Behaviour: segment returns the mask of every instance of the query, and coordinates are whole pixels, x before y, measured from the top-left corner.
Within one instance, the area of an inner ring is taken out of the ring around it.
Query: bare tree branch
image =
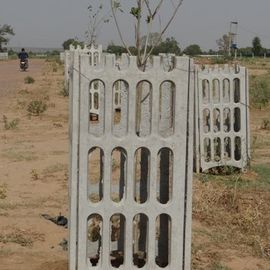
[[[86,32],[86,37],[87,37],[90,44],[89,45],[93,44],[94,43],[99,31],[101,30],[101,23],[105,23],[109,21],[111,10],[109,9],[105,14],[101,14],[103,13],[103,6],[101,3],[97,9],[95,9],[91,4],[88,8],[89,12],[89,21],[88,28]]]
[[[127,51],[129,55],[133,55],[132,54],[129,49],[123,38],[118,22],[116,17],[114,5],[114,0],[111,0],[111,7],[112,13],[117,29],[119,35],[122,42],[122,43]]]
[[[150,17],[152,17],[152,13],[149,2],[148,0],[144,0],[144,4],[145,3]]]
[[[163,29],[160,34],[159,40],[154,44],[148,53],[142,64],[143,65],[145,65],[147,60],[150,56],[152,54],[153,50],[161,40],[162,38],[162,37],[175,17],[179,9],[183,2],[183,0],[179,0],[179,2],[176,7],[171,17]]]
[[[160,9],[163,3],[163,0],[160,0],[160,1],[154,12],[152,18],[153,16],[153,20],[154,18]]]
[[[141,23],[142,5],[142,0],[139,0],[137,1],[138,7],[139,12],[138,10],[137,22],[137,26],[136,43],[137,51],[138,59],[137,59],[140,66],[141,62],[141,39],[140,35]]]
[[[174,4],[173,0],[170,0],[171,4],[173,7],[174,8],[176,8],[175,4]]]

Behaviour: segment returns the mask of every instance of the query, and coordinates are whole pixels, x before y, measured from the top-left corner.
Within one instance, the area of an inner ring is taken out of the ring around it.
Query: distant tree
[[[230,35],[224,34],[221,38],[216,41],[217,44],[220,51],[221,52],[225,54],[228,54],[229,52],[230,44],[230,40],[229,36]]]
[[[251,57],[253,53],[253,51],[252,47],[247,47],[243,48],[239,48],[238,50],[238,53],[242,56],[247,57]]]
[[[270,49],[265,49],[265,51],[266,57],[270,57]]]
[[[263,51],[263,47],[262,47],[260,38],[259,37],[255,37],[252,41],[252,50],[255,56],[259,56],[262,55]]]
[[[132,54],[132,55],[137,56],[137,52],[138,54],[137,49],[135,46],[131,46],[130,45],[129,50]]]
[[[171,37],[172,38],[168,38],[153,49],[152,54],[154,55],[158,55],[160,53],[169,53],[177,55],[179,55],[181,54],[181,50],[179,46],[177,40],[176,42],[175,38]]]
[[[107,48],[107,52],[110,53],[118,55],[121,55],[122,53],[126,53],[127,51],[125,47],[117,45],[115,45],[112,43],[110,44],[109,44]]]
[[[205,53],[211,55],[216,55],[218,53],[212,49],[209,49],[209,51]]]
[[[160,34],[157,32],[153,32],[155,33],[149,33],[149,35],[144,35],[141,39],[141,44],[143,48],[144,48],[147,43],[148,48],[149,47],[151,47],[156,45],[157,46],[162,42],[162,38],[160,38]]]
[[[195,44],[191,44],[193,45],[190,45],[184,49],[183,53],[191,56],[198,55],[202,54],[202,51],[199,45]]]
[[[5,24],[1,26],[0,27],[0,52],[3,51],[3,44],[5,44],[9,42],[9,36],[11,36],[15,35],[13,28],[9,25]]]
[[[82,46],[84,45],[83,42],[79,41],[75,38],[71,38],[63,42],[62,47],[63,45],[64,50],[69,50],[70,45],[76,46],[75,47],[79,45]]]
[[[13,49],[9,49],[8,52],[9,55],[16,55],[17,54]]]

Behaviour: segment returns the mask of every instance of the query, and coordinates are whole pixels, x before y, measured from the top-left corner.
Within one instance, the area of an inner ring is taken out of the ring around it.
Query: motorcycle
[[[22,60],[20,60],[20,68],[22,71],[26,71],[28,68],[28,60],[26,59]]]

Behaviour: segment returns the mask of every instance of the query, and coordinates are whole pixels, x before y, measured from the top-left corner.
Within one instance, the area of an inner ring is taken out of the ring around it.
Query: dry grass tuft
[[[5,199],[7,196],[7,185],[5,184],[1,184],[0,187],[0,199]]]
[[[269,257],[270,229],[269,224],[270,220],[269,210],[270,198],[270,194],[258,188],[247,189],[246,185],[242,186],[240,174],[234,178],[234,185],[226,184],[221,181],[210,181],[206,182],[196,181],[194,187],[193,218],[211,230],[212,236],[215,235],[215,238],[222,242],[229,247],[245,246],[251,249],[252,253],[260,257]],[[226,180],[232,181],[230,178]]]
[[[32,247],[35,241],[44,241],[45,239],[43,234],[29,230],[23,230],[16,228],[17,229],[13,229],[13,231],[5,234],[0,233],[0,242],[5,243],[16,243],[24,247]]]

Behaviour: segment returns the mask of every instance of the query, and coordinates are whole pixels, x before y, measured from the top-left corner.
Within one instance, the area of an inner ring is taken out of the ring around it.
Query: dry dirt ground
[[[40,217],[42,213],[56,216],[60,213],[68,217],[68,98],[59,94],[63,87],[63,67],[54,62],[33,59],[30,63],[30,68],[28,72],[20,72],[18,68],[18,61],[0,61],[0,137],[1,141],[0,148],[0,270],[67,270],[67,253],[59,244],[63,239],[68,237],[68,230]],[[193,270],[205,269],[210,270],[270,270],[270,243],[269,238],[270,210],[270,188],[238,189],[237,181],[252,183],[258,181],[258,173],[253,169],[246,174],[234,177],[233,189],[205,175],[201,176],[195,175],[194,186],[193,227]],[[263,119],[270,119],[269,109],[261,110],[251,109],[251,124],[254,146],[252,163],[256,165],[270,165],[270,130],[261,130],[261,123]],[[38,100],[47,105],[46,111],[38,116],[29,115],[28,108],[29,102]],[[35,79],[34,84],[27,84],[23,81],[28,75]],[[254,226],[260,228],[261,233],[251,231]],[[244,232],[252,234],[252,239]]]
[[[63,78],[63,70],[57,67],[57,71],[51,72],[57,66],[42,60],[31,60],[29,72],[20,72],[17,60],[5,62],[0,62],[0,97],[1,117],[0,136],[1,140],[0,149],[0,193],[0,250],[0,269],[4,270],[67,269],[67,252],[62,250],[59,244],[67,235],[67,229],[57,226],[39,215],[46,213],[56,217],[60,212],[67,217],[68,211],[67,185],[68,157],[68,99],[59,95]],[[34,100],[40,100],[47,104],[48,108],[41,116],[29,116],[27,109],[29,103]],[[18,118],[17,125],[6,130],[2,118],[4,114],[7,118],[7,125]],[[29,75],[36,80],[33,84],[26,84],[23,79]]]

